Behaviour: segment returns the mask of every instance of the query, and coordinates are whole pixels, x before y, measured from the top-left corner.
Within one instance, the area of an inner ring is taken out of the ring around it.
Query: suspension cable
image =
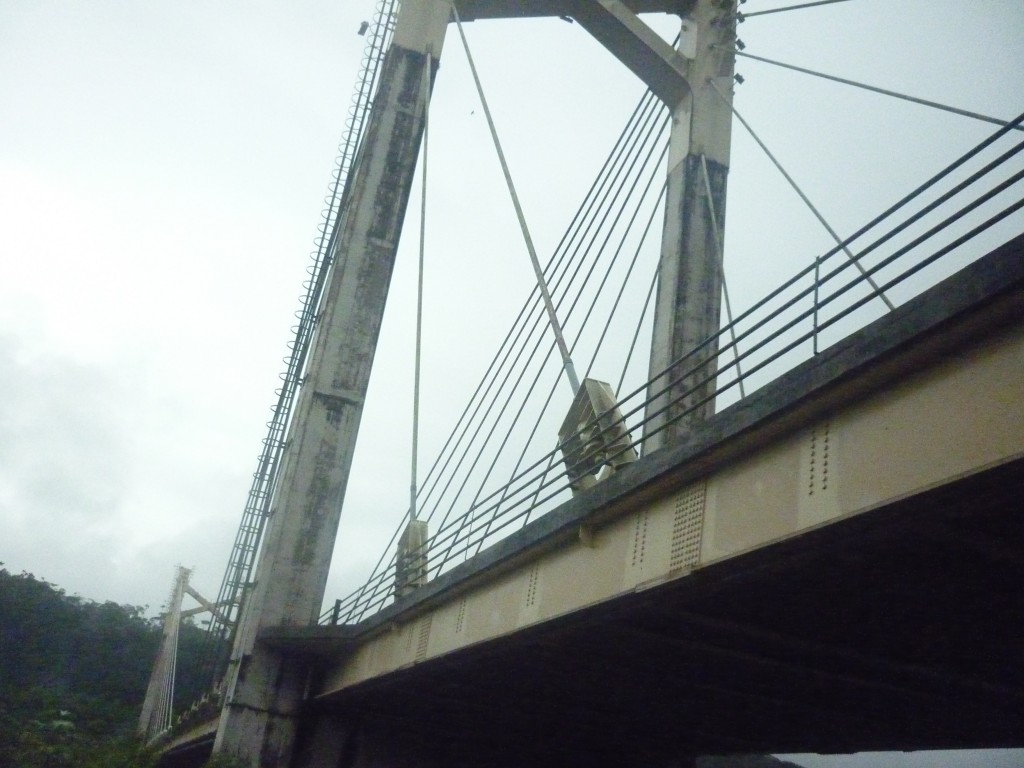
[[[628,282],[635,268],[644,245],[647,241],[657,213],[662,210],[662,206],[667,189],[667,179],[662,185],[653,205],[630,262],[626,275],[620,284],[619,290],[613,303],[612,309],[607,318],[587,368],[588,377],[619,307]],[[543,488],[548,475],[554,467],[557,453],[553,451],[547,464],[539,479],[539,486],[525,516],[524,524],[528,521],[537,505],[537,498]],[[632,350],[631,346],[622,375],[614,391],[616,395],[621,389]],[[516,473],[525,458],[526,450],[524,447],[512,475]],[[641,325],[653,288],[653,284],[641,313]],[[539,419],[530,436],[531,442],[540,423]],[[650,183],[644,194],[646,195],[650,188]],[[555,448],[560,448],[560,442]],[[636,335],[640,334],[637,328]],[[634,217],[639,211],[639,206]],[[553,388],[549,398],[553,393]]]
[[[479,532],[480,527],[471,522],[479,517],[480,506],[479,501],[475,502],[472,506],[477,509],[477,513],[475,514],[471,512],[460,520],[455,521],[455,530],[451,531],[447,525],[447,521],[449,516],[454,510],[457,505],[457,502],[453,501],[449,506],[441,523],[436,530],[435,535],[431,540],[432,551],[436,553],[439,552],[437,545],[447,541],[449,542],[448,546],[445,550],[446,554],[437,565],[438,568],[442,567],[448,561],[450,554],[458,541],[465,539],[462,533],[468,526],[471,535]],[[652,136],[653,126],[650,122],[649,118],[655,114],[649,109],[643,110],[648,114],[648,118],[643,118],[643,123],[650,127],[646,128],[648,137]],[[620,190],[624,189],[628,186],[624,180],[622,182],[610,185],[606,188]],[[591,238],[591,245],[583,249],[583,254],[585,257],[596,242],[596,232],[595,236]],[[371,581],[376,583],[378,589],[383,588],[385,585],[382,578],[375,579],[371,577]],[[492,523],[488,520],[483,522],[484,530],[482,536],[486,538],[487,532]],[[610,206],[616,204],[612,201],[609,201],[607,193],[605,193],[603,205]],[[501,504],[503,500],[499,500],[498,502],[492,505],[488,512],[494,512]],[[465,479],[459,489],[455,494],[456,500],[461,494],[465,486]],[[574,256],[574,260],[580,253],[580,246],[577,246]],[[470,450],[475,439],[470,441],[470,445],[466,445],[466,452]],[[472,473],[473,467],[470,468],[467,472],[466,480],[468,480],[471,473]],[[638,108],[634,113],[634,118],[641,114],[639,106]],[[563,243],[567,240],[570,242],[576,238],[572,237],[569,238],[563,237]],[[603,222],[607,222],[607,214],[600,220]],[[649,138],[643,140],[640,144],[649,142]],[[561,298],[556,306],[561,306],[562,299]],[[521,381],[522,377],[521,373],[516,381]],[[474,467],[479,458],[479,455],[473,463]],[[661,106],[656,101],[654,103],[655,107]],[[507,487],[502,496],[507,496]],[[579,290],[587,284],[586,278],[583,285]],[[578,291],[577,294],[577,298],[573,302],[574,306],[576,301],[578,301]],[[645,99],[641,99],[641,107],[644,103]],[[629,130],[628,125],[627,128],[623,135],[625,135]],[[575,277],[573,277],[570,282],[575,282]],[[492,493],[488,498],[493,498],[494,494]],[[531,390],[536,386],[536,380]],[[608,239],[606,236],[605,243],[607,244]],[[493,436],[494,431],[492,428],[491,435]],[[640,145],[634,142],[635,147]],[[608,161],[604,166],[608,167]],[[636,181],[632,185],[635,188]],[[553,349],[548,352],[549,356]],[[556,290],[557,288],[557,284],[560,280],[556,282]],[[550,402],[550,396],[549,394],[548,402]],[[575,273],[578,274],[578,267]],[[536,425],[533,434],[536,432]],[[618,197],[618,193],[616,195],[612,197]],[[522,458],[520,456],[520,464]],[[456,471],[458,471],[458,467],[457,465]],[[619,219],[616,216],[616,221]],[[616,225],[612,224],[613,228]],[[462,460],[461,459],[459,463],[460,465]],[[500,420],[500,413],[498,418]],[[465,457],[466,453],[462,455]],[[572,311],[570,308],[570,314]],[[517,503],[523,503],[521,501]],[[619,171],[616,176],[620,173]]]
[[[541,376],[543,375],[546,362],[550,357],[553,348],[549,348],[531,385],[527,391],[521,398],[521,402],[518,413],[513,419],[513,423],[517,423],[534,389],[537,385]],[[583,292],[588,285],[592,276],[597,263],[595,260],[590,269],[584,277],[582,282],[576,290],[569,308],[565,316],[567,321],[573,315],[579,300]],[[608,226],[608,232],[598,250],[598,258],[604,253],[612,232],[620,220],[623,212],[621,206],[618,206],[619,212]],[[649,143],[654,130],[657,124],[652,124],[647,134],[642,143],[637,144],[634,158],[629,166],[629,172],[632,174],[633,169],[637,166],[636,158],[643,149],[644,144]],[[627,189],[625,182],[618,187],[618,192],[623,192],[622,197],[629,199],[641,178],[637,175]],[[489,477],[496,463],[498,456],[497,454],[491,464],[491,467],[485,476],[477,493],[477,496],[471,505],[471,509],[478,506],[479,494],[483,491],[484,485]],[[581,267],[589,257],[597,240],[598,231],[589,244],[583,252],[582,258],[578,260]],[[541,337],[538,341],[527,363],[529,365],[543,340]],[[498,455],[503,450],[509,439],[510,435],[506,434],[498,449]],[[515,391],[528,369],[524,368],[517,379],[516,384],[512,389]],[[541,410],[540,418],[542,418],[554,392],[552,391]],[[640,167],[641,171],[651,157],[652,150],[648,150],[647,155],[647,159]],[[601,226],[604,227],[608,223],[607,215],[601,217]],[[561,308],[562,304],[568,295],[564,295],[558,301],[557,308]],[[664,133],[665,127],[664,123],[662,123],[661,129],[658,133],[658,139]],[[609,201],[606,210],[616,204],[616,199]],[[570,349],[570,354],[574,351],[579,339],[577,338]],[[503,414],[510,402],[509,400],[502,408]],[[457,494],[455,499],[449,512],[453,509],[459,494]],[[607,274],[602,282],[602,288],[607,279]],[[588,318],[593,308],[593,302],[591,308],[587,315]],[[469,480],[469,476],[467,476],[462,486]],[[582,325],[586,325],[587,318],[585,318]],[[533,430],[536,431],[536,424]],[[578,269],[576,273],[578,276]]]
[[[884,95],[992,124],[1000,126],[1008,126],[1008,121],[998,118],[910,95],[852,80],[771,59],[742,51],[729,46],[714,45],[715,48],[727,50],[731,53],[754,60],[839,83],[859,88]],[[1024,130],[1024,127],[1016,126],[1014,130]]]
[[[483,536],[486,536],[488,530],[496,530],[490,527],[494,521],[484,520],[480,520],[480,524],[474,523],[470,524],[470,534],[472,537],[474,542],[480,541],[479,535],[481,530],[483,530]],[[465,522],[460,525],[456,522],[455,526],[457,530],[453,533],[447,537],[450,541],[450,536],[453,535],[459,538],[460,534],[456,531],[465,527]],[[498,526],[498,528],[502,528],[509,523],[503,523],[502,525]],[[535,484],[531,481],[528,485],[532,488]],[[845,266],[851,266],[854,262],[850,262]],[[871,272],[876,272],[878,268],[873,268]],[[518,478],[523,478],[524,476],[521,472]],[[520,518],[520,513],[517,513],[515,517]],[[517,482],[517,478],[513,478],[513,483]],[[517,489],[517,493],[521,491],[522,487]],[[889,283],[886,287],[890,287],[893,283]],[[834,319],[829,321],[827,324],[834,322]],[[477,517],[479,514],[470,513]],[[491,509],[496,509],[496,507],[492,505]],[[849,242],[854,238],[851,238],[846,241]],[[439,538],[435,541],[440,541],[443,540]],[[840,250],[837,247],[834,252]],[[865,254],[861,253],[859,258]],[[747,355],[743,355],[740,357],[747,357]],[[529,514],[527,512],[521,514]],[[549,460],[552,457],[548,456]],[[490,497],[493,498],[493,493]]]
[[[506,433],[503,438],[489,467],[479,486],[475,497],[469,507],[470,512],[464,517],[460,530],[468,525],[471,532],[473,529],[473,521],[480,515],[481,507],[480,495],[484,490],[487,480],[495,467],[498,459],[504,450],[512,433]],[[530,385],[524,394],[519,398],[520,402],[518,410],[512,419],[512,423],[518,423],[521,419],[523,412],[546,370],[547,363],[555,349],[553,343],[544,355]],[[557,379],[544,403],[539,410],[539,415],[527,440],[527,445],[524,449],[524,454],[535,435],[541,421],[545,414],[557,387]],[[445,521],[457,506],[458,499],[466,485],[470,480],[472,471],[480,457],[478,456],[474,461],[472,466],[465,477],[459,490],[453,498],[445,515]],[[593,266],[581,284],[575,290],[575,295],[566,316],[567,320],[572,314],[582,293],[589,283],[590,277],[593,273]],[[540,346],[543,342],[543,336],[536,341],[534,349],[526,363],[528,367],[536,355],[540,350]],[[518,390],[529,368],[524,366],[511,390]],[[593,240],[583,253],[583,258],[589,256],[596,240]],[[509,399],[503,406],[498,418],[499,419],[511,403]],[[449,546],[450,551],[458,541],[461,534],[459,532]],[[522,454],[513,471],[514,476],[522,462]],[[504,495],[494,506],[496,510],[504,500]],[[568,296],[564,296],[558,301],[558,308]],[[579,340],[577,340],[569,351],[573,352]],[[617,216],[611,226],[615,227],[619,219]],[[632,182],[632,188],[636,187],[637,179]],[[602,245],[599,253],[604,253],[604,245]],[[602,218],[602,227],[606,222],[606,218]],[[494,429],[488,437],[493,437]],[[441,565],[448,560],[446,556]],[[504,487],[507,493],[508,484]],[[495,420],[495,427],[499,421]],[[485,523],[485,528],[490,524]],[[607,244],[607,237],[604,242]],[[492,498],[492,494],[487,498]],[[642,144],[638,149],[642,148]]]
[[[655,265],[646,297],[639,316],[637,322],[620,376],[616,390],[617,396],[621,392],[634,351],[639,338],[642,326],[653,297],[654,291],[657,285],[659,272],[658,265]]]
[[[976,235],[1024,206],[1024,201],[1019,201],[968,233],[958,238],[931,256],[914,265],[903,274],[892,279],[885,284],[886,289],[892,287]],[[965,208],[959,210],[948,220],[938,225],[911,243],[901,248],[885,261],[888,263],[899,257],[954,221],[960,218],[970,210],[976,209],[979,205],[995,196],[1004,189],[1024,178],[1024,170],[1004,182]],[[808,334],[804,334],[771,358],[754,366],[748,374],[756,372],[762,369],[780,355],[790,350],[807,339]],[[871,299],[870,295],[859,300],[851,307],[825,323],[826,327],[835,323],[855,309]],[[470,523],[469,546],[478,541],[479,537],[480,526]],[[525,511],[505,519],[495,530],[499,530],[507,526],[529,513]],[[550,458],[550,454],[533,464],[511,482],[524,479],[527,473]],[[847,285],[838,290],[826,299],[826,303],[833,301],[849,289],[851,285]],[[786,324],[785,328],[790,328],[808,315],[811,310],[806,310],[803,314]],[[520,494],[534,482],[527,480],[516,488],[513,494]],[[540,503],[552,499],[562,488],[549,493]],[[450,532],[445,536],[436,538],[441,541],[450,539],[452,535],[458,535]],[[836,272],[847,268],[849,264],[842,265]],[[874,271],[881,269],[883,265],[875,266]],[[550,486],[553,480],[543,485]],[[794,280],[789,280],[787,284],[792,284]],[[442,563],[435,567],[443,567]],[[488,511],[494,508],[493,504]],[[776,337],[777,333],[770,338]],[[519,501],[517,506],[523,502]]]
[[[591,299],[580,326],[587,326],[620,255],[653,186],[659,165],[664,159],[668,149],[666,143],[654,164],[654,170],[648,179],[617,245],[611,252],[611,257],[600,283]],[[651,224],[663,198],[664,188],[662,184],[662,192],[657,196],[639,243],[633,254],[601,333],[595,345],[586,370],[586,376],[590,374],[620,304],[621,299],[650,230]],[[557,389],[552,386],[526,440],[511,474],[516,475],[541,425]],[[543,372],[543,367],[535,378],[533,384],[523,397],[514,422],[519,421]],[[594,266],[605,252],[611,236],[621,217],[622,209],[601,245]],[[482,546],[488,534],[493,517],[499,515],[503,497],[496,504],[478,546]],[[496,456],[487,474],[481,482],[471,509],[477,506],[479,497],[497,460]],[[626,196],[630,200],[640,180],[638,175]],[[644,161],[645,167],[654,156],[656,146],[650,148]],[[577,293],[576,302],[580,297],[589,280],[590,276]],[[503,450],[511,435],[506,435],[499,450]],[[569,351],[574,352],[580,340],[578,337]],[[664,127],[657,137],[659,143],[664,133]],[[550,359],[551,349],[544,360]],[[544,475],[550,470],[550,464]]]
[[[566,375],[574,396],[579,388],[579,381],[570,355],[563,336],[561,326],[557,317],[525,218],[497,133],[495,126],[456,6],[454,0],[450,3],[452,10],[483,109],[518,220],[544,302],[550,324],[560,351]]]
[[[569,279],[564,291],[569,291],[579,276],[579,270],[602,228],[607,223],[607,214],[601,214],[614,204],[627,185],[627,177],[635,163],[630,163],[629,159],[644,142],[648,141],[654,126],[651,121],[656,109],[660,106],[656,100],[651,100],[643,111],[634,111],[634,125],[632,129],[627,129],[627,141],[616,146],[613,152],[617,156],[611,165],[605,164],[609,171],[597,202],[597,208],[591,206],[587,214],[590,220],[577,230],[583,234],[581,239],[568,254],[569,260],[564,262],[564,269],[561,274],[556,276],[552,286],[558,292],[564,280]],[[543,341],[543,333],[534,342],[532,350],[523,365],[529,366]],[[525,367],[517,378],[516,383],[512,383],[511,371],[505,378],[510,390],[514,389],[525,373]],[[527,339],[534,338],[534,332],[538,330],[541,319],[537,317]],[[516,357],[513,365],[517,365],[522,358],[525,347]],[[454,501],[445,514],[445,521],[454,509]],[[480,429],[481,425],[466,449],[467,454]],[[493,400],[483,418],[487,419],[494,404]],[[564,299],[559,299],[556,310],[560,308]],[[567,239],[570,243],[578,238],[574,236]],[[575,269],[570,270],[574,261],[577,265]],[[455,498],[462,493],[460,488]],[[583,245],[585,240],[589,240],[589,244]],[[646,130],[646,138],[642,135]]]
[[[571,247],[581,234],[585,238],[591,229],[599,208],[607,204],[610,191],[625,186],[618,181],[622,171],[617,169],[632,144],[635,148],[638,134],[661,105],[648,90],[639,101],[579,206],[544,272],[554,275],[554,287],[558,288],[571,262],[580,255],[580,246]],[[539,305],[538,289],[535,285],[501,344],[434,461],[418,495],[428,500],[437,488],[438,481],[447,470],[455,454],[479,413],[482,404],[490,398],[492,406],[499,396],[490,397],[493,383],[509,379],[502,372],[526,328],[531,311]],[[387,571],[395,562],[394,544],[406,522],[403,517],[372,570],[368,581],[345,600],[346,605],[359,600],[372,586],[382,584],[382,567]],[[470,449],[475,436],[465,448],[453,471],[457,472]],[[537,318],[527,338],[533,335],[541,318]],[[443,528],[451,511],[450,507],[438,529]],[[385,558],[390,557],[385,566]]]
[[[892,287],[953,250],[1001,220],[1024,207],[1024,200],[1020,200],[998,214],[958,238],[924,260],[913,265],[901,275],[893,278],[885,284],[886,289]],[[943,228],[966,213],[966,210],[960,210],[951,218],[920,238],[914,243],[906,245],[886,261],[898,258],[939,229]],[[977,200],[968,207],[973,210],[984,202],[1024,177],[1024,172],[1020,172]],[[809,334],[803,334],[769,359],[760,363],[752,368],[750,372],[756,372],[807,339]],[[825,325],[832,325],[871,299],[870,296],[859,299],[854,305],[828,321]],[[503,529],[527,515],[529,509],[506,517],[494,531]],[[359,615],[363,615],[382,602],[375,596],[380,593],[376,589],[370,602],[359,608]],[[471,526],[468,543],[470,547],[480,539],[479,526]],[[547,494],[539,503],[543,503],[555,497],[565,487],[559,487]],[[847,290],[849,286],[842,288],[825,301],[830,302]],[[527,472],[550,458],[550,453],[525,471]],[[532,481],[530,481],[516,489],[517,494],[532,485]],[[785,326],[790,327],[808,314],[809,310]],[[553,480],[543,485],[549,486],[557,480]],[[850,265],[844,264],[842,269]]]
[[[660,108],[660,104],[654,100],[650,99],[645,96],[629,121],[638,128],[642,128],[641,134],[637,134],[635,129],[631,129],[628,124],[616,146],[609,161],[606,162],[601,174],[599,174],[599,179],[606,169],[610,172],[604,176],[610,183],[597,182],[591,188],[592,191],[597,190],[598,193],[603,185],[606,191],[603,194],[604,199],[601,204],[605,208],[615,205],[615,198],[619,196],[619,191],[629,188],[629,184],[625,179],[617,180],[622,173],[622,170],[616,171],[612,170],[619,162],[614,159],[616,154],[622,155],[628,144],[632,143],[633,147],[627,151],[635,155],[641,147],[649,143],[654,134],[653,132],[658,123],[652,123],[651,119]],[[434,552],[437,552],[437,544],[444,540],[450,540],[449,551],[455,543],[451,541],[452,538],[461,539],[462,535],[456,531],[452,535],[436,536],[432,540],[431,545]],[[440,534],[444,531],[448,530],[447,521],[451,514],[457,506],[457,502],[454,501],[449,504],[443,520],[436,530],[436,534]],[[579,261],[581,254],[584,258],[596,242],[596,232],[595,235],[590,237],[591,245],[584,247],[577,246],[573,253],[573,260]],[[465,486],[465,480],[455,494],[455,500],[461,495]],[[571,243],[576,237],[574,235],[570,237],[563,237],[563,242],[567,242]],[[459,529],[465,529],[465,522],[455,523]],[[466,448],[467,454],[472,448],[472,444],[475,442],[474,438]],[[556,291],[562,279],[556,277],[555,287]],[[470,467],[466,475],[467,481],[472,473],[473,467]],[[609,192],[616,189],[617,193],[609,198]],[[607,222],[607,216],[600,218],[601,222]],[[534,346],[535,351],[543,336],[542,336]],[[517,379],[517,381],[522,381],[522,372]],[[592,224],[585,227],[586,231],[591,228]],[[635,136],[633,139],[628,138],[631,133]],[[558,300],[558,306],[560,306],[563,299]],[[495,423],[502,417],[500,413]],[[480,456],[472,463],[475,465]],[[641,137],[644,132],[646,134],[646,138]],[[576,231],[585,231],[578,227]],[[575,283],[575,276],[570,280]],[[579,221],[578,214],[575,221]],[[590,207],[591,214],[594,208]],[[493,436],[494,431],[492,428],[491,432]],[[578,268],[575,273],[578,275]],[[455,470],[458,471],[458,464]],[[378,582],[382,587],[383,583]],[[627,167],[622,164],[622,168]],[[597,221],[597,219],[592,219],[592,221]],[[530,364],[528,358],[527,365]],[[466,453],[462,454],[465,458]],[[661,128],[663,133],[664,127]],[[589,212],[586,216],[590,216]],[[633,185],[635,188],[635,181]]]
[[[420,393],[424,271],[428,172],[429,117],[432,57],[429,49],[425,57],[424,76],[424,123],[422,145],[422,156],[420,228],[418,263],[415,342],[413,411],[411,458],[409,519],[415,522],[417,518],[417,469]]]
[[[613,170],[630,142],[635,142],[635,134],[639,127],[647,122],[652,113],[652,106],[661,106],[648,92],[637,106],[575,215],[544,272],[553,275],[553,289],[557,290],[571,261],[579,255],[579,245],[570,251],[570,246],[582,231],[584,239],[593,226],[594,205],[604,205],[611,190],[620,188],[615,179],[622,172]],[[489,398],[491,389],[496,382],[507,382],[509,377],[501,373],[527,327],[519,322],[529,317],[538,304],[534,297],[539,288],[535,286],[477,388],[456,424],[429,473],[426,483],[435,478],[426,492],[428,500],[437,487],[440,476],[434,472],[443,461],[440,472],[444,472],[455,455],[447,450],[455,439],[452,451],[456,450],[468,432],[482,405]],[[479,431],[478,427],[457,464],[456,471],[467,454]],[[483,418],[486,419],[497,397],[492,397]],[[530,338],[537,329],[539,317],[525,337]],[[521,351],[510,364],[514,367],[521,357]],[[583,226],[589,217],[590,223]]]
[[[888,299],[858,260],[845,244],[843,240],[835,231],[806,195],[795,181],[771,152],[753,129],[721,91],[714,80],[708,80],[709,84],[745,128],[771,161],[784,177],[812,213],[860,271],[876,294],[886,305],[891,310],[895,309],[894,304]]]
[[[595,224],[598,207],[606,204],[611,190],[622,188],[618,181],[622,171],[616,170],[631,141],[635,145],[637,129],[647,121],[643,114],[650,115],[650,101],[646,104],[641,100],[589,190],[583,204],[579,207],[573,220],[560,242],[555,254],[545,271],[550,274],[554,290],[558,290],[571,265],[580,255],[580,244],[571,247],[575,241],[586,239]],[[513,325],[513,329],[518,326],[532,301],[535,309],[538,305],[536,295],[538,290],[535,285],[530,296]],[[512,344],[518,343],[525,328],[524,324]],[[535,319],[533,328],[527,335],[527,339],[532,336],[537,327]],[[506,343],[512,335],[511,331],[506,337]]]

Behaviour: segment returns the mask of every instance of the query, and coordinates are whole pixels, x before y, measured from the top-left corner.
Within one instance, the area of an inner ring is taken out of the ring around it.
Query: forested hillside
[[[56,586],[26,573],[15,575],[0,566],[0,768],[51,768],[126,765],[137,720],[160,637],[160,621],[144,617],[144,608],[108,602],[99,603],[68,595]],[[190,624],[182,626],[178,659],[177,709],[193,700],[204,685],[189,677],[206,635],[201,629]]]
[[[143,608],[107,602],[102,604],[67,595],[61,589],[28,573],[13,575],[0,565],[0,768],[152,768],[153,761],[135,738],[134,732],[161,632],[160,620],[145,617]],[[200,628],[185,623],[179,641],[176,711],[182,711],[203,692],[205,682],[188,675],[201,666],[197,663],[207,636]],[[704,758],[697,764],[703,768],[800,768],[768,757],[752,756],[735,758]],[[216,758],[209,765],[236,766],[231,758]]]

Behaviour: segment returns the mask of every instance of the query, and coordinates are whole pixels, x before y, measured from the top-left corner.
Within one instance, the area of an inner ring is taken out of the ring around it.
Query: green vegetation
[[[160,638],[160,620],[146,618],[142,607],[88,601],[64,594],[64,590],[26,573],[15,575],[0,566],[0,768],[101,768],[149,768],[153,761],[133,735]],[[180,633],[175,709],[179,711],[198,696],[204,685],[187,674],[198,669],[197,659],[206,634],[199,628],[186,623]]]

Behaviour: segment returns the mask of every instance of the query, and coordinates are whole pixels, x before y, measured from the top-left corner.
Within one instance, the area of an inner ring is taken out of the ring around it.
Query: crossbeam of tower
[[[260,632],[269,626],[314,624],[319,615],[369,377],[426,118],[426,108],[452,13],[451,0],[406,0],[402,3],[362,144],[337,217],[330,272],[309,354],[307,373],[294,415],[266,529],[254,585],[240,616],[226,682],[226,693],[214,749],[266,768],[288,765],[306,683],[304,665],[255,642]],[[722,239],[731,114],[705,86],[711,78],[732,78],[735,0],[576,0],[572,2],[465,0],[457,4],[462,20],[532,16],[571,16],[629,68],[668,106],[672,115],[666,216],[650,370],[660,371],[718,329],[721,274],[717,244]],[[683,18],[681,45],[677,50],[663,41],[639,18],[639,12],[671,12]],[[661,445],[676,438],[687,426],[668,409],[657,419]],[[685,380],[673,383],[651,407],[657,409],[693,387]]]

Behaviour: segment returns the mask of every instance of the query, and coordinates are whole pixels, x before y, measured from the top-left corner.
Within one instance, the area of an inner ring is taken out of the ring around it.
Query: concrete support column
[[[306,694],[307,672],[301,661],[286,659],[255,641],[262,628],[278,625],[308,625],[316,622],[322,602],[367,385],[422,136],[429,78],[424,68],[437,65],[449,17],[447,0],[404,0],[390,51],[386,54],[376,96],[340,218],[334,261],[304,383],[289,434],[284,464],[268,520],[253,588],[241,615],[226,682],[226,697],[213,752],[239,756],[255,768],[282,768],[290,763],[299,707]]]
[[[731,138],[731,111],[709,84],[712,80],[727,97],[731,95],[735,56],[730,50],[735,42],[736,0],[698,0],[689,16],[683,19],[679,51],[686,60],[686,76],[691,90],[673,107],[666,198],[666,207],[649,373],[652,379],[676,361],[694,350],[719,330],[722,283],[718,249],[701,166],[706,165],[716,219],[719,230],[717,242],[724,242],[725,200]],[[651,382],[649,397],[671,384],[669,390],[649,403],[646,452],[685,438],[689,423],[713,413],[717,343],[711,342],[667,374]]]

